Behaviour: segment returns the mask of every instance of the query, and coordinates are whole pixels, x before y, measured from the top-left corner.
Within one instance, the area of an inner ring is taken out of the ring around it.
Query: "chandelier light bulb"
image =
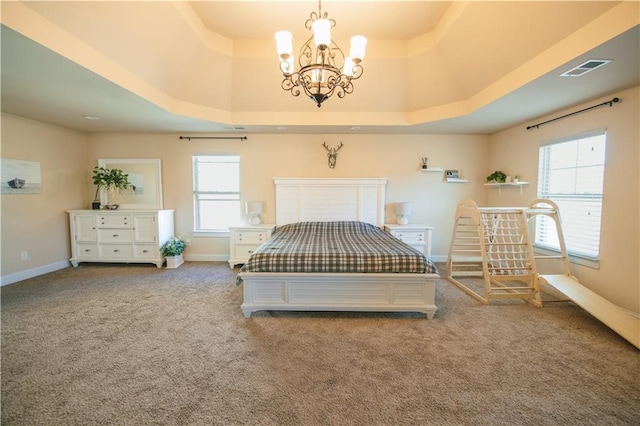
[[[332,24],[330,20],[326,19],[318,19],[313,22],[312,27],[313,32],[314,36],[314,42],[317,47],[321,49],[325,48],[331,44],[331,32],[330,32]]]
[[[346,57],[344,63],[343,74],[349,77],[353,77],[354,73],[354,65],[355,65],[352,57]]]
[[[360,35],[355,36],[351,37],[351,43],[350,56],[356,64],[364,59],[367,42],[367,38]]]
[[[280,57],[285,60],[291,56],[293,51],[292,38],[292,33],[288,31],[278,31],[275,35],[277,52]]]

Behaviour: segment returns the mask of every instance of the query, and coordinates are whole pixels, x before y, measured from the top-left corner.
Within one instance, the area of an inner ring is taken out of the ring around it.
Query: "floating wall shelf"
[[[528,182],[512,182],[508,183],[486,183],[483,185],[491,187],[498,187],[500,194],[502,190],[502,187],[508,186],[512,186],[519,187],[521,196],[522,194],[522,187],[527,185],[530,183]]]
[[[429,168],[425,169],[421,169],[422,172],[443,172],[445,171],[441,168]]]

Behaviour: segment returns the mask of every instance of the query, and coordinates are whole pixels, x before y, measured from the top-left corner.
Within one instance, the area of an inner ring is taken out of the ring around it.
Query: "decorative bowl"
[[[117,204],[107,204],[106,206],[105,204],[105,209],[111,210],[115,210],[118,209],[119,205]]]

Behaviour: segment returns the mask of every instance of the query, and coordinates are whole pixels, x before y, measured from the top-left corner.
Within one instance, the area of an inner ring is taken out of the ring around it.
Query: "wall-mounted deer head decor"
[[[340,142],[340,146],[339,144],[336,148],[329,148],[325,141],[324,143],[323,141],[323,145],[327,151],[328,160],[328,164],[331,169],[335,168],[337,159],[337,154],[339,150],[343,147],[343,142]]]

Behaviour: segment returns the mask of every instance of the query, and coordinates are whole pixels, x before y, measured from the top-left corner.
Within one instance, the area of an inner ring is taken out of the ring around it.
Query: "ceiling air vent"
[[[570,77],[578,77],[583,75],[612,61],[610,60],[591,59],[563,73],[561,76]]]

